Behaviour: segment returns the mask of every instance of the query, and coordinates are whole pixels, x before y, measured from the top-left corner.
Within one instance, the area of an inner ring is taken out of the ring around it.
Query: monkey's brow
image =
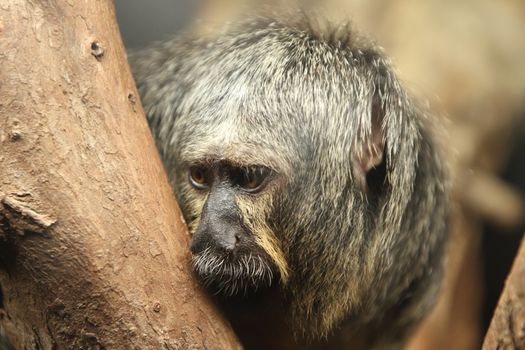
[[[194,150],[192,151],[186,150],[182,152],[180,161],[186,165],[200,165],[209,166],[213,164],[223,164],[240,168],[262,166],[269,168],[272,172],[285,174],[290,170],[289,165],[276,154],[274,150],[251,150],[243,149],[244,147],[240,145],[234,149],[228,150],[223,150],[220,152],[216,152],[208,150]]]
[[[259,162],[251,163],[241,162],[235,159],[231,159],[222,157],[207,157],[205,158],[192,160],[183,162],[191,166],[217,167],[224,168],[258,168],[262,167],[267,168],[273,172],[277,174],[277,170],[264,164]]]

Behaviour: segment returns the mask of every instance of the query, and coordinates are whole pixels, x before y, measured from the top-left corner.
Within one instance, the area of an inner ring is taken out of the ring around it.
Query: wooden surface
[[[497,349],[506,350],[514,350],[525,349],[525,240],[522,240],[521,246],[517,256],[514,261],[512,269],[506,281],[504,289],[497,306],[488,331],[486,335],[482,349],[487,350]]]
[[[110,0],[88,1],[59,0],[45,1],[3,0],[0,4],[0,289],[0,324],[19,349],[187,349],[191,348],[228,349],[240,348],[229,327],[212,307],[190,275],[188,237],[180,212],[175,202],[147,125],[129,69]]]

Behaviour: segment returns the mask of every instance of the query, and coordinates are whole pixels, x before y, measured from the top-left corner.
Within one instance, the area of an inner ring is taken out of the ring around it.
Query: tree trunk
[[[504,289],[499,301],[484,341],[483,348],[487,350],[492,349],[525,349],[525,235],[520,248],[514,261],[512,269],[507,278]]]
[[[229,327],[213,308],[191,276],[189,267],[188,235],[151,137],[129,69],[110,0],[2,0],[0,4],[0,325],[19,349],[198,349],[239,349],[238,342]]]

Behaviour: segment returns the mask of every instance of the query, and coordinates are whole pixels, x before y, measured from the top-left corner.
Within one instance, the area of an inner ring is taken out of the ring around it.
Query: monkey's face
[[[212,161],[188,166],[186,176],[188,195],[193,198],[192,202],[195,210],[200,211],[198,221],[189,226],[194,230],[191,242],[192,261],[196,272],[206,284],[224,294],[229,295],[270,285],[274,279],[276,267],[268,253],[263,248],[264,242],[257,242],[262,235],[254,234],[254,230],[260,231],[265,224],[246,219],[247,211],[255,210],[259,201],[264,200],[278,181],[278,175],[266,166],[256,166],[242,167],[222,161]]]

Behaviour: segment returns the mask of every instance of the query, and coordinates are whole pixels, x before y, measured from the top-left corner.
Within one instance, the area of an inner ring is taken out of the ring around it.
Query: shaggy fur
[[[239,196],[236,200],[244,219],[262,250],[270,257],[278,276],[293,330],[297,336],[315,339],[328,335],[342,324],[376,330],[385,339],[402,334],[415,322],[425,315],[433,303],[441,278],[441,257],[446,235],[446,198],[445,173],[442,161],[431,140],[425,115],[411,100],[396,77],[389,61],[378,48],[358,36],[345,25],[331,30],[301,15],[293,20],[263,17],[231,26],[214,39],[196,40],[186,37],[172,39],[131,55],[131,62],[147,116],[165,165],[191,231],[196,229],[206,197],[189,187],[186,170],[190,164],[218,159],[242,166],[257,164],[271,168],[280,179],[258,196]],[[358,183],[352,164],[366,153],[382,152],[381,162],[366,175],[366,191]],[[221,263],[204,255],[195,257],[197,271],[206,276],[211,271],[221,269]],[[247,267],[271,280],[268,270],[258,262]],[[235,293],[236,286],[222,285],[228,293]],[[372,140],[379,136],[382,142],[379,150]],[[374,105],[378,114],[374,122]]]

